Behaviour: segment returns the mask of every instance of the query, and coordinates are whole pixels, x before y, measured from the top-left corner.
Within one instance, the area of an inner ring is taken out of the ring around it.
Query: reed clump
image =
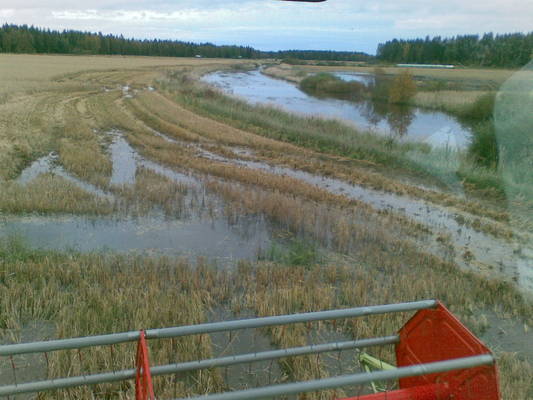
[[[358,82],[347,82],[333,75],[326,73],[321,73],[304,78],[300,83],[300,88],[304,91],[320,97],[324,97],[328,96],[347,99],[358,99],[363,95],[366,90],[365,86]]]
[[[188,196],[193,189],[183,184],[177,183],[168,178],[164,177],[149,170],[141,167],[136,172],[136,179],[134,185],[125,185],[113,188],[113,192],[118,195],[118,200],[121,204],[119,207],[121,211],[131,215],[145,215],[153,211],[161,210],[166,216],[180,218],[185,218],[190,212],[189,208],[190,201],[187,203]]]

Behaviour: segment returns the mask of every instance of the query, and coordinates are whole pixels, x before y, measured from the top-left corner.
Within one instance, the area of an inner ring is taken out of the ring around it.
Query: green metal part
[[[361,365],[362,365],[366,372],[370,372],[373,370],[392,370],[397,368],[364,352],[360,352],[358,357]],[[378,382],[371,381],[371,386],[374,392],[374,393],[383,392],[388,389],[383,385]]]

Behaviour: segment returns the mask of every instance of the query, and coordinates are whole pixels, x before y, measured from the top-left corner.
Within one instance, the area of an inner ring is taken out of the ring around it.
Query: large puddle
[[[240,259],[256,260],[259,254],[270,246],[270,227],[262,217],[244,217],[230,223],[222,214],[220,202],[210,197],[203,190],[202,182],[191,175],[173,170],[141,157],[129,144],[120,131],[111,131],[112,142],[109,147],[110,158],[113,162],[113,167],[110,186],[129,186],[135,184],[138,168],[142,167],[169,179],[177,184],[185,185],[191,188],[185,200],[186,205],[195,202],[216,204],[208,213],[193,209],[182,218],[171,218],[156,209],[140,217],[121,214],[110,217],[60,216],[27,215],[23,216],[0,216],[0,239],[14,236],[23,238],[31,248],[69,250],[84,252],[101,251],[193,257],[204,256],[216,260],[222,264],[230,264]],[[58,157],[53,153],[36,161],[23,171],[18,179],[19,184],[26,184],[43,173],[53,173],[65,178],[87,191],[96,195],[116,199],[108,192],[82,181],[68,173],[58,162]],[[199,191],[201,199],[195,199]]]
[[[253,218],[240,218],[239,223],[232,225],[222,218],[210,219],[206,218],[185,220],[167,219],[162,215],[153,215],[141,217],[117,218],[91,218],[79,216],[33,216],[9,216],[0,218],[0,237],[16,236],[21,237],[33,248],[46,249],[73,250],[82,252],[105,251],[191,257],[202,256],[219,260],[224,264],[241,259],[255,260],[261,251],[269,247],[269,236],[267,223],[261,219]]]
[[[316,98],[305,93],[292,83],[266,76],[259,71],[243,72],[228,72],[220,71],[203,76],[204,81],[217,86],[227,92],[243,98],[252,103],[272,104],[300,114],[330,118],[336,118],[353,123],[361,129],[414,141],[425,142],[433,146],[447,146],[451,148],[463,148],[468,144],[471,134],[469,129],[460,124],[456,119],[442,112],[424,110],[416,107],[408,109],[388,106],[381,103],[375,104],[369,101],[363,101],[358,103],[342,100]],[[340,74],[343,79],[357,80],[368,83],[372,77],[353,74]]]
[[[111,201],[114,197],[109,193],[89,183],[83,181],[68,173],[62,166],[58,164],[58,157],[56,153],[51,153],[48,155],[40,158],[35,161],[25,169],[21,173],[17,180],[18,184],[25,185],[42,174],[51,173],[61,177],[67,180],[82,189],[97,196],[106,198]]]

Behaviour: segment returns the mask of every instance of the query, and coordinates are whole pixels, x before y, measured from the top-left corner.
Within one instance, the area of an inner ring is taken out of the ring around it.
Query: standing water
[[[259,71],[243,72],[225,72],[221,71],[205,75],[204,81],[219,87],[226,92],[239,96],[253,104],[272,104],[300,114],[340,119],[354,124],[357,128],[382,134],[398,136],[405,140],[425,142],[433,146],[447,146],[453,148],[464,148],[468,144],[471,132],[453,117],[441,112],[424,110],[416,107],[391,107],[385,103],[374,103],[368,100],[361,101],[356,103],[351,101],[313,97],[305,93],[296,86],[286,81],[267,77]],[[346,80],[356,80],[367,84],[374,78],[370,75],[366,76],[342,73],[340,77]]]
[[[112,142],[109,147],[109,154],[114,166],[109,184],[126,187],[135,184],[139,168],[144,168],[187,187],[189,194],[185,196],[186,211],[182,217],[173,218],[155,209],[145,215],[130,215],[124,211],[112,216],[48,215],[0,215],[0,241],[13,237],[22,238],[31,248],[69,250],[84,252],[103,251],[188,257],[192,260],[197,256],[205,256],[223,265],[231,265],[237,260],[244,259],[255,260],[262,251],[270,246],[271,227],[264,218],[256,216],[242,217],[233,222],[224,217],[220,202],[205,192],[201,181],[192,176],[176,171],[140,156],[129,144],[120,131],[111,131]],[[69,174],[59,163],[59,158],[53,153],[36,161],[23,171],[17,181],[22,185],[26,185],[43,173],[51,173],[62,177],[93,194],[114,201],[118,198]],[[201,211],[202,205],[193,205],[195,196],[200,196],[200,203],[215,204],[210,213]]]

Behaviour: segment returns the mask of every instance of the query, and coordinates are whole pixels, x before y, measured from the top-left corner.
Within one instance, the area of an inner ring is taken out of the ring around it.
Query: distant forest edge
[[[318,51],[302,51],[296,50],[273,52],[260,51],[248,46],[224,45],[220,46],[209,43],[198,44],[171,40],[149,40],[127,39],[122,36],[107,35],[70,30],[66,30],[61,32],[33,27],[5,24],[0,29],[0,52],[9,53],[46,53],[79,54],[122,55],[131,55],[177,57],[192,57],[199,55],[203,57],[226,58],[285,58],[311,60],[346,61],[366,61],[374,57],[367,54],[358,52]]]
[[[127,39],[122,36],[106,35],[72,30],[58,31],[23,25],[4,24],[0,29],[0,52],[9,53],[49,53],[74,54],[131,55],[175,57],[193,57],[199,55],[203,57],[230,58],[278,58],[292,60],[356,61],[396,63],[411,63],[452,64],[468,66],[497,67],[509,67],[514,68],[526,65],[533,57],[533,32],[526,34],[522,33],[502,34],[466,35],[449,38],[436,37],[432,38],[404,40],[395,39],[378,45],[377,57],[361,52],[306,50],[293,50],[272,52],[260,51],[248,46],[202,44],[171,40],[149,40]]]
[[[487,33],[482,36],[476,35],[466,35],[449,38],[442,38],[438,36],[433,38],[406,40],[392,40],[378,46],[377,56],[379,60],[391,63],[420,63],[443,64],[455,64],[469,66],[494,67],[507,67],[514,68],[524,66],[533,59],[533,32],[526,34],[522,33],[500,34]]]

